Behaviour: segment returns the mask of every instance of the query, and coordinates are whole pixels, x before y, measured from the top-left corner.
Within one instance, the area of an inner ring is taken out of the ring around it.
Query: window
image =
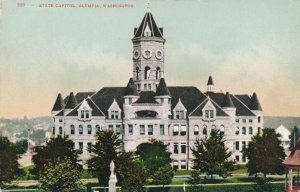
[[[151,90],[151,84],[148,84],[148,89]]]
[[[254,121],[251,119],[249,119],[249,123],[252,123]]]
[[[148,67],[145,67],[145,72],[144,70],[145,75],[144,73],[144,79],[147,80],[145,79],[150,79],[150,75],[151,71],[150,73],[150,67],[146,66]]]
[[[59,122],[63,122],[63,120],[61,119],[59,119]]]
[[[182,154],[186,154],[186,143],[182,143],[181,146],[181,152]]]
[[[224,135],[225,129],[224,125],[221,125],[220,128],[220,134],[223,135]]]
[[[108,127],[108,128],[110,131],[114,131],[114,127],[111,123]]]
[[[180,134],[181,136],[185,136],[186,134],[186,129],[187,131],[186,126],[187,125],[181,125],[180,129],[181,127]]]
[[[79,153],[82,154],[83,152],[83,142],[79,142],[78,145],[79,143]]]
[[[144,84],[144,88],[146,91],[147,87],[147,84]]]
[[[239,123],[239,119],[236,119],[236,123]]]
[[[89,119],[89,111],[85,111],[86,119]]]
[[[145,135],[145,126],[144,125],[140,125],[140,135]]]
[[[246,162],[246,156],[244,154],[242,157],[242,162]]]
[[[239,141],[236,141],[235,144],[235,149],[238,150],[239,150]]]
[[[83,120],[84,116],[85,118],[84,111],[81,111],[81,117]]]
[[[164,125],[160,125],[160,135],[164,135]]]
[[[258,123],[262,122],[261,121],[261,117],[259,115],[258,117]]]
[[[82,135],[83,133],[83,126],[81,125],[79,125],[79,134]]]
[[[153,125],[148,125],[148,135],[153,135]]]
[[[235,135],[239,135],[239,128],[238,126],[236,132],[235,130]]]
[[[181,169],[186,169],[186,160],[181,160]]]
[[[242,134],[245,135],[246,135],[246,127],[242,127]]]
[[[132,104],[132,98],[129,98],[129,104]]]
[[[184,111],[176,111],[176,117],[174,118],[179,119],[184,119]]]
[[[121,134],[121,125],[116,125],[116,134],[119,135]]]
[[[160,98],[160,103],[163,104],[164,102],[164,98]]]
[[[136,80],[139,80],[139,69],[140,68],[136,67]]]
[[[168,100],[168,104],[171,104],[171,99],[169,98]]]
[[[246,142],[244,141],[242,141],[242,150],[244,151],[246,148]]]
[[[178,135],[179,131],[179,126],[178,125],[174,125],[173,130],[173,135],[176,136]]]
[[[63,130],[62,127],[59,127],[59,134],[62,135],[63,134]]]
[[[178,143],[174,143],[174,152],[173,150],[174,154],[178,154],[179,150],[178,147]]]
[[[261,127],[258,127],[258,132],[262,131],[261,130]]]
[[[53,127],[52,130],[52,134],[55,135],[55,127]]]
[[[207,135],[207,129],[205,125],[203,128],[203,135]]]
[[[176,170],[179,168],[178,161],[179,160],[174,160],[173,163],[173,169]]]
[[[96,127],[96,133],[99,133],[100,131],[100,126],[98,125],[96,125],[95,129]]]
[[[242,119],[242,122],[245,123],[246,123],[246,119]]]
[[[92,134],[92,127],[93,126],[89,125],[88,124],[87,129],[88,134]]]
[[[199,133],[199,127],[200,126],[196,125],[194,127],[194,135],[198,135]]]
[[[158,66],[156,69],[156,80],[160,79],[160,68]]]
[[[70,134],[74,135],[75,133],[75,127],[76,126],[72,125],[70,127]]]
[[[239,162],[239,156],[235,156],[236,163],[237,162]]]
[[[210,117],[211,119],[214,118],[214,111],[212,110],[205,110],[205,118],[209,119]]]
[[[83,110],[80,112],[81,116],[80,114],[81,119],[87,118],[86,119],[90,118],[90,111],[86,110],[85,111]]]
[[[111,111],[111,119],[119,119],[119,112],[117,111]]]
[[[252,135],[253,133],[253,128],[251,127],[249,127],[249,134]]]
[[[128,133],[129,135],[133,135],[133,126],[134,125],[130,124],[128,126]]]

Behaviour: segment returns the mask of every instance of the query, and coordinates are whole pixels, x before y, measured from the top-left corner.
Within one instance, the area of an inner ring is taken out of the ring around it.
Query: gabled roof
[[[85,100],[89,106],[92,110],[92,116],[104,116],[104,114],[89,96],[86,100],[85,98]],[[81,105],[79,105],[77,107],[73,109],[70,113],[67,114],[67,116],[78,116],[78,109],[79,109]],[[82,100],[81,104],[84,102]]]
[[[206,99],[206,97],[200,90],[195,87],[168,87],[169,90],[171,94],[171,111],[173,114],[173,110],[177,104],[180,97],[180,99],[182,103],[185,107],[187,111],[187,114],[189,114],[201,103]]]
[[[250,96],[246,94],[241,94],[243,95],[233,95],[246,105],[248,105],[250,101]]]
[[[53,111],[58,111],[63,109],[65,104],[62,97],[61,93],[59,93],[57,97],[53,107],[52,110]]]
[[[94,92],[77,92],[75,96],[77,103],[81,103],[83,100],[89,96],[93,96],[92,95],[96,93]],[[68,96],[64,98],[64,101],[66,104],[69,98],[69,94]]]
[[[248,105],[248,107],[252,110],[257,110],[262,111],[262,108],[255,92],[254,92],[252,96]]]
[[[144,37],[144,31],[150,29],[151,33],[150,37],[163,37],[163,30],[162,28],[158,28],[154,19],[151,13],[152,12],[146,12],[146,13],[140,25],[135,31],[134,37]]]
[[[216,111],[216,116],[228,116],[228,114],[227,113],[223,111],[223,109],[212,100],[209,98],[208,98],[202,102],[190,115],[191,116],[203,116],[203,109],[210,100],[212,104],[215,107]]]
[[[283,164],[287,167],[295,168],[299,169],[300,167],[300,137],[297,141],[295,148],[294,148],[288,157],[289,158],[286,158],[283,162]]]
[[[221,105],[221,107],[223,107],[228,108],[226,107],[230,108],[228,107],[233,108],[235,107],[233,103],[230,95],[228,91],[224,97],[223,101]]]
[[[152,91],[142,91],[141,93],[140,91],[140,95],[139,99],[134,103],[157,103],[154,97],[155,93]]]
[[[165,82],[164,78],[161,78],[155,94],[155,96],[170,96],[170,92]]]
[[[123,105],[124,101],[123,97],[125,94],[126,88],[124,87],[104,87],[95,94],[91,98],[100,109],[107,117],[108,115],[108,111],[107,111],[115,99],[123,112]]]
[[[125,96],[139,96],[139,94],[137,90],[136,85],[134,83],[132,78],[130,78],[125,91]]]
[[[214,85],[213,80],[211,76],[209,76],[208,80],[207,85]]]
[[[231,94],[231,97],[233,104],[236,108],[236,116],[255,116],[255,115],[247,106],[247,104],[245,104],[240,100],[238,98]],[[222,105],[224,98],[224,93],[206,92],[206,96],[207,95],[215,102],[220,106]]]
[[[68,100],[66,104],[65,109],[71,109],[75,108],[78,104],[76,99],[73,93],[74,92],[71,92],[68,98]]]

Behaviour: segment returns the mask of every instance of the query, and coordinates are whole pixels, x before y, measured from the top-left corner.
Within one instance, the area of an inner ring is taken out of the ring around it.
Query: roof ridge
[[[190,115],[196,111],[205,101],[209,99],[207,96],[206,99],[204,99],[193,111],[192,110],[188,116],[190,117]]]
[[[91,97],[89,98],[88,98],[96,107],[102,114],[104,117],[105,115],[95,102],[93,101]]]

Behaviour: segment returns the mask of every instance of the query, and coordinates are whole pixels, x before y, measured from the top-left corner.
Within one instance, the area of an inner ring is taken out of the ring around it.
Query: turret
[[[78,105],[77,101],[73,93],[74,92],[71,92],[68,98],[68,100],[64,109],[64,114],[66,115],[68,113]]]
[[[54,115],[55,115],[62,110],[63,110],[63,109],[65,105],[64,101],[60,92],[57,97],[53,107],[51,111],[53,116]]]
[[[155,91],[164,72],[164,46],[165,40],[163,37],[163,29],[157,26],[152,14],[150,11],[147,11],[139,27],[134,29],[134,37],[132,38],[133,46],[133,80],[136,86],[138,91],[149,90]]]
[[[213,80],[211,76],[209,76],[207,84],[207,91],[209,92],[213,92],[214,85]]]
[[[228,91],[227,93],[226,91],[225,97],[224,95],[223,101],[221,105],[222,108],[230,117],[235,118],[236,111],[236,107],[234,105],[232,101],[231,96]]]
[[[161,78],[155,94],[154,96],[157,102],[163,104],[170,104],[171,95],[169,90],[165,82],[164,78]]]
[[[135,102],[139,98],[139,94],[132,78],[130,78],[128,83],[126,87],[126,89],[124,95],[124,102],[125,100],[124,104],[126,105],[129,105]]]

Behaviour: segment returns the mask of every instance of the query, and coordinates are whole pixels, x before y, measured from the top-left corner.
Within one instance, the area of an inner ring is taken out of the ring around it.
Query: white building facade
[[[263,114],[261,106],[255,93],[250,96],[246,94],[242,95],[235,95],[228,93],[214,92],[213,88],[214,84],[210,75],[207,85],[207,92],[202,92],[194,86],[167,86],[164,77],[164,45],[163,28],[157,26],[151,13],[147,11],[139,27],[134,29],[133,46],[133,73],[126,87],[105,87],[96,92],[80,92],[75,95],[72,91],[69,96],[63,98],[61,94],[58,95],[52,110],[53,124],[52,137],[67,134],[75,143],[75,148],[82,150],[81,158],[85,160],[89,158],[87,147],[96,142],[94,135],[101,130],[113,130],[124,142],[124,151],[135,150],[138,145],[147,141],[152,138],[160,140],[169,145],[169,149],[172,154],[172,165],[174,169],[190,169],[192,165],[192,155],[190,150],[196,140],[209,136],[212,129],[220,130],[226,141],[226,145],[233,153],[231,158],[240,163],[245,163],[246,161],[241,152],[257,131],[263,127]]]

